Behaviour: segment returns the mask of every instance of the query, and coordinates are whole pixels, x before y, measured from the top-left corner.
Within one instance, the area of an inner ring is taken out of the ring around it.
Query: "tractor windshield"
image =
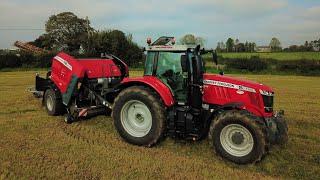
[[[157,68],[156,74],[157,76],[161,76],[165,74],[165,73],[174,74],[180,74],[182,73],[181,60],[181,55],[183,55],[186,53],[176,52],[159,52]]]
[[[145,65],[145,70],[144,75],[153,75],[153,71],[156,62],[156,68],[155,73],[156,71],[156,76],[162,76],[165,72],[169,72],[173,74],[180,74],[182,73],[181,60],[181,55],[185,55],[185,53],[183,52],[157,52],[149,51],[147,54]]]

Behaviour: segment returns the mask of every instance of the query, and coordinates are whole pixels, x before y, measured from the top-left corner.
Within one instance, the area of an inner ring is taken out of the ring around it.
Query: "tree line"
[[[234,40],[233,38],[228,38],[225,44],[223,41],[217,43],[216,51],[217,50],[219,52],[254,52],[256,47],[256,43],[254,42],[250,42],[246,41],[245,43],[239,41],[241,40],[238,39]]]
[[[284,48],[283,51],[288,52],[306,52],[319,51],[320,49],[320,38],[319,40],[307,41],[305,41],[305,43],[301,45],[290,45],[288,48]]]
[[[134,65],[143,59],[143,50],[134,42],[131,34],[126,35],[125,33],[119,30],[96,30],[92,27],[89,18],[80,18],[71,12],[64,12],[59,14],[50,16],[45,25],[45,33],[38,37],[37,39],[29,43],[52,52],[64,51],[76,56],[99,57],[103,53],[113,54],[124,60],[130,65]]]
[[[289,52],[299,52],[316,51],[320,51],[320,39],[318,40],[311,41],[307,41],[302,45],[291,45],[287,48],[283,48],[279,39],[275,37],[273,37],[270,42],[268,46],[265,46],[265,48],[269,48],[269,51],[274,52],[282,52],[280,51]],[[221,52],[255,52],[261,48],[257,46],[255,42],[247,42],[249,41],[243,42],[245,43],[239,41],[239,39],[234,40],[233,38],[228,38],[226,42],[221,41],[217,43],[216,51]]]

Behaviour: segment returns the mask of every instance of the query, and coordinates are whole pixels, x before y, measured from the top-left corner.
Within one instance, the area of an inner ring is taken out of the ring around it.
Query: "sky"
[[[79,17],[84,18],[88,16],[93,27],[98,30],[113,29],[117,29],[121,30],[127,34],[131,33],[135,42],[141,46],[145,46],[147,37],[151,37],[154,41],[158,36],[174,36],[178,39],[187,34],[193,34],[204,38],[206,47],[215,47],[218,41],[226,41],[227,37],[237,38],[242,42],[249,41],[253,41],[260,45],[268,45],[272,37],[277,37],[281,42],[283,47],[293,44],[303,44],[306,40],[310,41],[320,38],[320,0],[314,0],[201,0],[125,0],[17,0],[0,0],[0,48],[12,48],[12,44],[17,40],[26,41],[32,41],[40,35],[44,33],[44,27],[46,22],[51,15],[67,11],[73,12]]]

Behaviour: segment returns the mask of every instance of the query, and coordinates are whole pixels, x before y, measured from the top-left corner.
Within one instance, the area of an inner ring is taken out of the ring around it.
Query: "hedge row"
[[[247,70],[251,72],[262,71],[267,69],[268,67],[268,62],[265,60],[263,60],[258,57],[253,57],[249,59],[229,59],[225,60],[225,65],[229,68],[241,70]]]
[[[13,52],[8,52],[10,53],[0,53],[0,70],[4,68],[49,68],[51,65],[52,59],[56,54],[57,53],[53,53],[37,55],[22,52],[24,53],[17,54]],[[127,61],[128,65],[131,67],[143,67],[143,63],[141,62],[133,62]],[[89,57],[84,55],[70,54],[73,56],[77,58],[82,58]]]
[[[14,53],[2,53],[4,54],[0,54],[0,69],[7,68],[17,68],[21,67],[32,68],[47,68],[51,66],[51,61],[55,54],[49,54],[35,55],[27,53],[16,54]]]
[[[288,73],[300,75],[320,75],[320,60],[284,60],[266,59],[262,59],[256,56],[255,56],[248,59],[243,59],[239,58],[236,59],[219,57],[219,64],[225,65],[224,66],[224,70],[238,70],[252,72],[269,72],[277,74],[278,73]]]
[[[256,56],[249,59],[234,59],[219,57],[219,64],[224,65],[224,70],[238,70],[252,72],[269,72],[277,74],[278,73],[291,73],[301,75],[320,75],[320,60],[286,60],[288,61],[280,60],[282,61],[271,59],[262,59]],[[51,65],[51,61],[55,54],[51,54],[35,55],[26,53],[22,53],[18,55],[14,53],[0,53],[0,69],[7,68],[17,68],[21,67],[30,68],[49,68]],[[143,64],[139,63],[134,65],[130,65],[130,67],[138,67],[143,68]],[[206,60],[209,61],[209,59]]]

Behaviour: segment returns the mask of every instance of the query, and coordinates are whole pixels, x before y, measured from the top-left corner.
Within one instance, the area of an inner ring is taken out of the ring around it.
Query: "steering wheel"
[[[175,74],[173,70],[172,69],[168,69],[170,70],[165,71],[161,76],[165,77],[169,86],[173,89],[177,88],[176,87],[175,78]]]
[[[169,78],[173,77],[174,73],[172,69],[168,69],[170,70],[167,70],[161,75],[167,78]]]

